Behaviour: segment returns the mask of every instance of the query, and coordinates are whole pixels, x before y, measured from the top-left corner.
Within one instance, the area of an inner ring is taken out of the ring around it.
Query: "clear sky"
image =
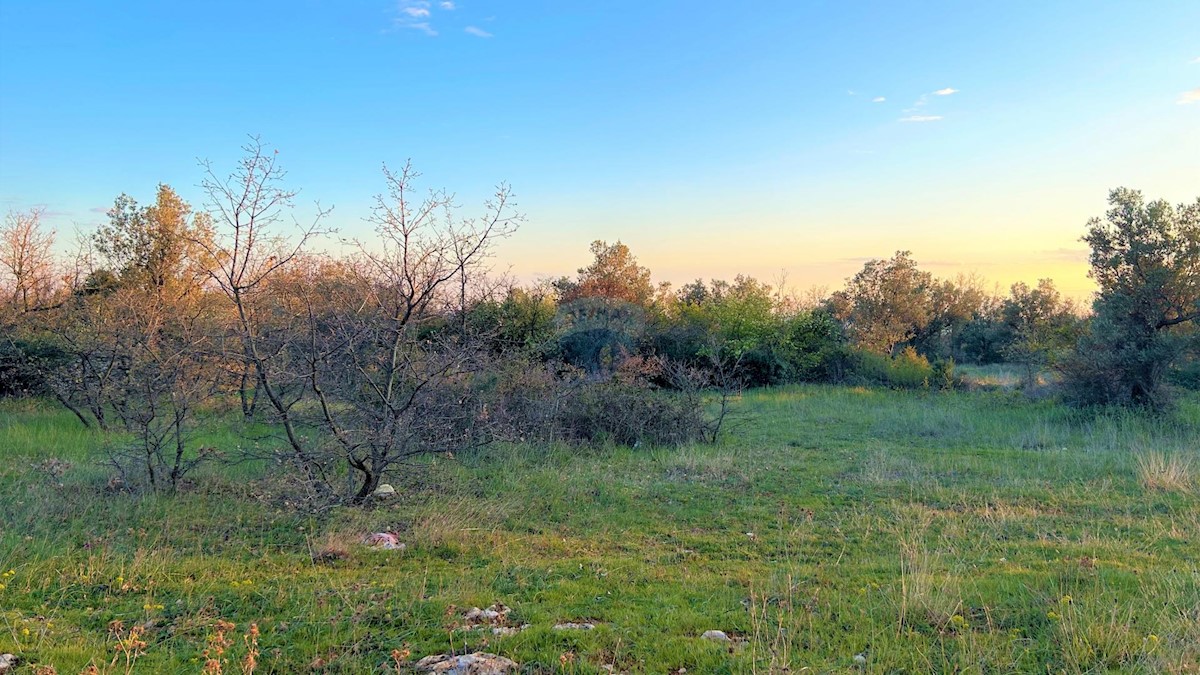
[[[96,224],[119,192],[150,202],[160,181],[199,204],[197,157],[230,168],[248,133],[275,145],[303,199],[336,207],[331,218],[343,236],[364,236],[370,197],[384,187],[378,168],[411,158],[430,186],[454,190],[469,210],[499,181],[510,182],[529,221],[498,253],[519,278],[567,274],[588,262],[589,241],[622,239],[661,281],[750,273],[769,282],[785,271],[792,286],[838,285],[866,260],[909,248],[922,266],[943,277],[970,270],[1003,285],[1050,275],[1073,296],[1089,292],[1081,235],[1087,218],[1104,213],[1108,189],[1126,185],[1178,203],[1200,197],[1200,0],[947,2],[762,0],[758,2],[497,0],[335,0],[167,2],[0,0],[0,208],[45,207],[47,221],[64,231]]]

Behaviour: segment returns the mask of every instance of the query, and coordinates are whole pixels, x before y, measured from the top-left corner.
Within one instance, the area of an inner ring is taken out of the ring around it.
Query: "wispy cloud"
[[[903,112],[908,113],[916,112],[920,108],[924,106],[928,103],[928,94],[922,94],[912,105],[911,107],[904,110]]]
[[[951,95],[960,92],[956,89],[951,87],[948,87],[924,94],[921,94],[917,100],[909,107],[902,110],[902,113],[908,116],[899,119],[903,122],[925,122],[942,120],[944,116],[938,115],[920,114],[923,110],[931,101],[930,97],[935,96],[942,97]]]
[[[886,98],[882,96],[879,96],[872,99],[872,103],[881,103],[886,101]]]
[[[1193,64],[1200,64],[1200,57],[1198,57],[1196,58],[1191,60],[1190,63]]]
[[[1177,101],[1177,104],[1184,105],[1200,102],[1200,87],[1188,91],[1183,93],[1182,93]]]
[[[456,0],[395,0],[395,17],[392,30],[410,30],[419,31],[431,36],[435,36],[439,34],[437,27],[439,20],[445,18],[447,13],[458,9]],[[493,37],[491,33],[475,26],[468,26],[463,30],[468,34],[483,38]]]
[[[394,22],[394,28],[420,31],[427,35],[434,36],[438,34],[430,20],[432,14],[430,0],[399,0],[397,7],[398,15]]]
[[[110,206],[100,206],[98,207],[93,207],[89,208],[89,213],[107,214],[111,208]]]

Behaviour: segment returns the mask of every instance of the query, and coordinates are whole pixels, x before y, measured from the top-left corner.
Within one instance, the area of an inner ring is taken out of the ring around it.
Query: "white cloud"
[[[872,99],[873,104],[874,103],[881,103],[886,101],[886,97],[880,96]]]
[[[484,30],[474,26],[468,26],[463,30],[467,33],[474,36],[484,38],[489,38],[494,36],[492,34]]]
[[[1183,93],[1182,93],[1177,101],[1177,104],[1184,105],[1200,102],[1200,87],[1188,91]]]
[[[949,87],[932,92],[934,95],[943,96],[947,96],[958,92],[959,90]]]
[[[419,31],[434,37],[438,34],[430,20],[432,16],[430,0],[399,0],[397,4],[397,17],[394,22],[394,28],[399,29],[409,29]]]
[[[1191,64],[1200,64],[1200,57],[1198,57],[1190,61]]]
[[[899,122],[915,122],[913,123],[939,121],[943,119],[943,117],[939,115],[911,115],[907,117],[900,118]]]
[[[439,3],[440,8],[444,10],[452,10],[456,9],[456,4],[452,1],[447,0]]]

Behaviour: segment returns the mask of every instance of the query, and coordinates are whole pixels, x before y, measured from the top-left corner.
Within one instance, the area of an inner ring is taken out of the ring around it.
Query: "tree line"
[[[1088,223],[1085,235],[1099,292],[1090,310],[1065,300],[1049,279],[996,296],[976,278],[936,279],[905,252],[869,262],[837,292],[801,298],[747,276],[682,285],[657,284],[622,242],[593,242],[593,262],[573,275],[522,287],[492,273],[493,248],[523,222],[510,189],[501,184],[476,217],[464,217],[449,192],[419,190],[412,166],[387,170],[369,218],[374,235],[345,254],[322,253],[316,243],[331,234],[323,208],[304,224],[294,220],[295,197],[275,152],[255,138],[229,173],[202,163],[204,204],[196,209],[165,184],[147,206],[121,194],[102,225],[81,238],[72,256],[55,255],[54,238],[35,211],[8,214],[0,233],[0,394],[51,396],[88,426],[119,430],[109,458],[127,482],[155,489],[176,489],[193,468],[230,451],[200,446],[196,432],[212,414],[234,414],[272,426],[279,441],[261,455],[292,468],[315,500],[363,502],[393,473],[418,454],[462,451],[499,441],[674,443],[716,439],[740,388],[799,382],[853,382],[912,388],[956,387],[955,363],[1020,363],[1030,383],[1046,368],[1062,372],[1062,396],[1077,403],[1165,408],[1173,383],[1195,383],[1200,305],[1200,201],[1175,207],[1124,188],[1111,192],[1109,213]]]

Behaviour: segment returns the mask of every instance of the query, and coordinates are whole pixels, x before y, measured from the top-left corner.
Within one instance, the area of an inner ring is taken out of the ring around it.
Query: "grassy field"
[[[46,404],[0,402],[0,650],[67,674],[94,664],[99,672],[198,673],[220,649],[224,672],[242,672],[244,655],[257,642],[256,672],[393,672],[428,654],[482,650],[509,656],[530,672],[762,673],[773,672],[1200,672],[1200,493],[1197,488],[1200,398],[1186,399],[1170,417],[1149,419],[1127,414],[1091,415],[1005,392],[913,393],[813,386],[747,392],[739,425],[721,445],[663,449],[494,447],[480,454],[432,458],[393,482],[402,495],[387,504],[311,515],[290,507],[288,481],[251,464],[207,474],[178,496],[137,496],[104,490],[103,437],[80,428],[70,416]],[[511,608],[506,624],[529,627],[509,636],[466,627],[463,612],[499,602]],[[396,530],[408,549],[378,552],[360,544],[363,534]],[[217,427],[205,442],[228,451],[238,444],[237,428]],[[700,639],[710,628],[727,632],[731,644]],[[553,630],[566,621],[594,623],[595,630]]]

